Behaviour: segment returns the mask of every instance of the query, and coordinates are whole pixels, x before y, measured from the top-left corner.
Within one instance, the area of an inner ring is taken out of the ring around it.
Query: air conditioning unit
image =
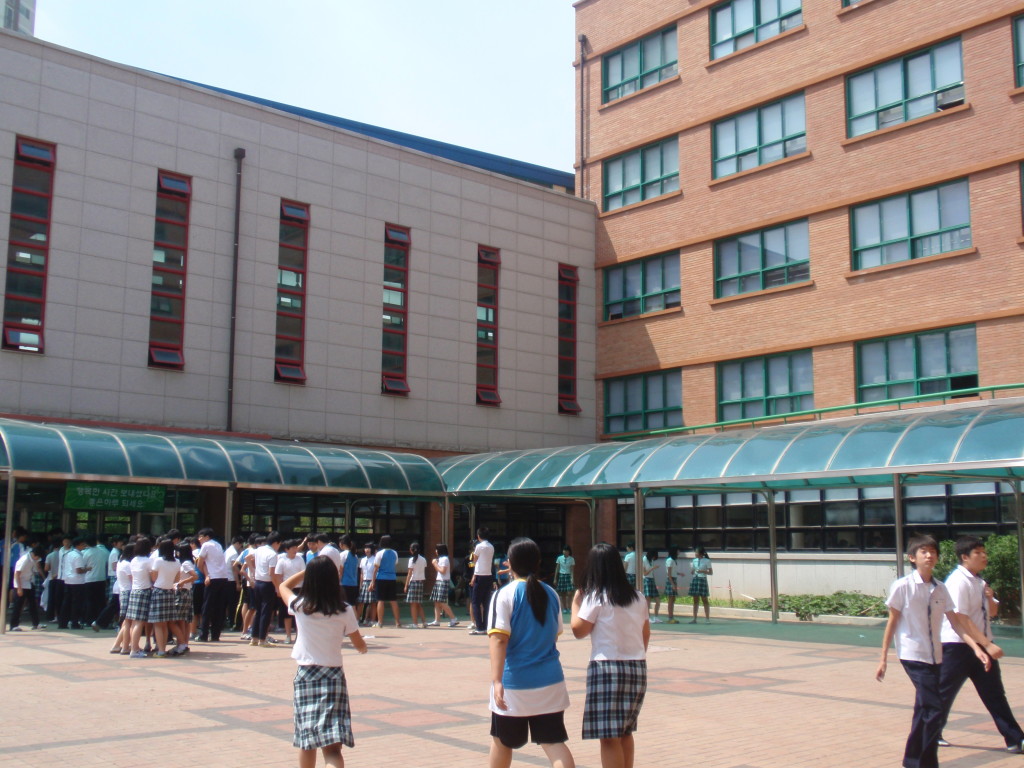
[[[961,85],[939,93],[936,97],[936,103],[937,109],[942,110],[961,105],[965,103],[965,87]]]

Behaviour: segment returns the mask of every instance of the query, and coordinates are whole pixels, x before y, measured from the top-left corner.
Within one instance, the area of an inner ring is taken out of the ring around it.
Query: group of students
[[[689,565],[690,578],[687,593],[692,599],[693,617],[689,623],[697,623],[699,606],[703,604],[705,622],[710,624],[710,591],[708,577],[713,574],[713,566],[704,546],[697,546]],[[651,623],[660,623],[661,594],[656,583],[655,572],[658,566],[658,555],[654,549],[642,554],[640,562],[643,590],[649,612],[653,611]],[[675,616],[675,602],[679,593],[678,582],[684,578],[679,564],[680,550],[674,549],[664,558],[665,580],[663,593],[667,600],[667,624],[679,624]],[[635,580],[637,570],[637,559],[634,544],[628,543],[624,561],[627,574]]]

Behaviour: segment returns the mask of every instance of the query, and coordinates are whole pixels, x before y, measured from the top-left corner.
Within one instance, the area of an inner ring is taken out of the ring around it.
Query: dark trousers
[[[227,600],[231,589],[231,583],[227,578],[221,579],[211,579],[204,589],[202,613],[202,621],[200,633],[200,639],[204,641],[208,639],[219,640],[224,623]]]
[[[51,579],[48,588],[48,596],[46,616],[50,622],[56,619],[60,610],[63,598],[64,588],[64,584],[63,580]]]
[[[261,581],[257,580],[255,584],[254,594],[256,611],[253,622],[253,630],[252,635],[254,639],[265,640],[268,634],[272,615],[277,603],[276,591],[272,582]]]
[[[120,601],[119,595],[112,593],[109,600],[106,605],[99,614],[95,620],[96,625],[104,629],[109,628],[112,620],[119,617]]]
[[[83,623],[89,624],[97,619],[103,609],[107,601],[106,594],[107,582],[105,580],[88,582],[84,585],[86,598],[86,604],[83,617]]]
[[[901,660],[902,665],[914,685],[916,693],[911,730],[907,740],[902,765],[906,768],[938,768],[938,739],[941,732],[943,708],[939,690],[941,665],[921,662]]]
[[[69,584],[65,583],[58,618],[58,628],[68,628],[70,622],[73,627],[77,628],[81,625],[85,612],[85,584]]]
[[[471,614],[474,624],[478,630],[486,630],[487,626],[488,613],[493,589],[493,576],[483,576],[477,575],[475,579],[472,595]]]
[[[22,595],[17,595],[16,587],[14,592],[15,596],[13,607],[13,612],[10,624],[11,629],[19,626],[20,618],[23,608],[27,604],[31,622],[33,627],[38,627],[39,623],[39,606],[35,596],[35,590],[31,587],[27,588],[22,588]]]
[[[944,643],[943,648],[943,659],[940,678],[940,694],[943,704],[941,725],[945,726],[954,700],[966,680],[971,680],[982,702],[992,717],[997,728],[1008,746],[1021,744],[1024,739],[1024,735],[1009,706],[1002,681],[998,661],[992,659],[990,672],[985,672],[983,664],[979,661],[970,647],[964,643]]]

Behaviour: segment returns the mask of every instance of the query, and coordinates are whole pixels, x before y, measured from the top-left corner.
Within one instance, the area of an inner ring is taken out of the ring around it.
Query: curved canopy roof
[[[200,435],[34,423],[0,418],[0,471],[11,470],[22,474],[53,478],[136,481],[179,482],[206,484],[236,483],[241,487],[316,490],[343,492],[385,492],[391,495],[431,497],[444,495],[444,484],[431,461],[417,455],[296,442],[251,440]]]
[[[570,447],[461,456],[442,460],[438,466],[450,494],[466,496],[525,495],[604,497],[628,495],[634,484],[654,494],[688,490],[785,489],[882,485],[891,484],[893,474],[935,473],[963,478],[1010,479],[1024,477],[1024,399],[1007,399],[932,409],[927,408],[769,427]],[[909,478],[906,482],[928,482],[928,478]]]

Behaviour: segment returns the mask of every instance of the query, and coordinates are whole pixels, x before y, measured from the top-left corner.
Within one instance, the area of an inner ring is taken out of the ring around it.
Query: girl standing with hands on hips
[[[449,619],[449,628],[459,625],[449,604],[449,591],[451,584],[451,565],[447,545],[443,543],[438,543],[435,548],[436,557],[432,560],[432,564],[437,574],[431,596],[434,606],[435,617],[433,622],[427,624],[430,626],[439,626],[442,610]]]
[[[317,556],[311,561],[305,570],[289,576],[280,586],[281,597],[296,620],[297,638],[291,654],[298,666],[294,682],[294,731],[293,746],[299,749],[299,768],[316,768],[317,748],[322,751],[326,765],[332,768],[343,768],[342,745],[354,747],[349,699],[340,650],[344,638],[348,637],[357,651],[362,654],[367,652],[367,647],[361,635],[355,613],[344,600],[337,567],[330,558]],[[302,596],[296,597],[294,589],[302,582]]]
[[[563,625],[558,594],[540,579],[541,555],[538,545],[528,538],[520,538],[513,541],[507,552],[514,580],[497,592],[489,612],[487,632],[489,638],[492,682],[490,700],[492,740],[488,768],[509,768],[514,750],[525,745],[529,736],[541,746],[554,768],[575,768],[573,757],[566,744],[568,737],[564,724],[564,711],[570,703],[556,643]]]
[[[572,549],[567,545],[563,547],[562,554],[556,559],[557,573],[556,589],[560,596],[563,612],[569,614],[573,594],[575,590],[574,575],[575,560],[572,555]]]
[[[703,546],[697,546],[696,555],[690,563],[691,579],[688,594],[693,597],[693,617],[690,623],[697,623],[698,603],[703,602],[704,611],[706,623],[710,623],[709,606],[709,586],[707,577],[713,574],[712,564],[706,550]]]
[[[576,639],[589,636],[593,642],[588,672],[582,735],[584,739],[600,739],[602,768],[632,768],[634,761],[634,733],[645,695],[647,682],[646,655],[650,634],[647,605],[644,597],[628,579],[617,549],[605,543],[594,546],[589,554],[579,590],[574,594],[571,628]]]

